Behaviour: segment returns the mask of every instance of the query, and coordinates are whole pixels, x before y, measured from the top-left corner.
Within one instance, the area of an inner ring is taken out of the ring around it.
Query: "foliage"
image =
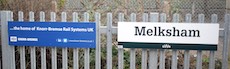
[[[61,9],[65,7],[66,0],[58,0],[58,9]]]
[[[7,0],[0,0],[0,7],[1,5],[0,9],[6,9],[7,4]]]

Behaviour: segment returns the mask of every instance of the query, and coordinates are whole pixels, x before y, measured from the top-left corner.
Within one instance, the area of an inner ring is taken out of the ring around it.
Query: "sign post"
[[[41,46],[60,47],[81,48],[95,48],[96,46],[96,28],[95,23],[89,22],[76,23],[70,22],[8,22],[9,43],[9,45],[14,46]]]
[[[118,39],[119,45],[123,45],[124,48],[147,48],[166,49],[180,49],[199,50],[217,50],[218,39],[219,35],[219,24],[215,24],[199,23],[159,23],[139,22],[119,22],[118,25]]]

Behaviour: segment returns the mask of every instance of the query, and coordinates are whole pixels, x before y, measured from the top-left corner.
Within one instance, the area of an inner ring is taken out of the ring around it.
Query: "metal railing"
[[[71,48],[61,48],[62,52],[62,62],[58,62],[57,53],[59,50],[55,47],[48,50],[51,52],[51,58],[47,58],[47,47],[27,47],[25,46],[21,47],[10,46],[8,45],[8,41],[7,22],[10,21],[14,21],[13,18],[13,13],[10,11],[1,11],[1,21],[2,55],[2,63],[3,69],[16,69],[16,67],[20,67],[20,69],[24,69],[29,68],[34,69],[38,68],[38,64],[36,64],[36,58],[39,57],[41,64],[41,69],[45,69],[47,68],[47,64],[51,64],[51,68],[54,69],[60,69],[58,68],[68,69],[69,67],[69,62],[67,61],[72,61],[73,63],[73,69],[78,69],[80,68],[79,64],[83,65],[84,69],[89,69],[91,65],[90,65],[91,49],[87,48],[83,49],[84,53],[84,61],[83,64],[79,63],[83,61],[83,60],[79,60],[80,56],[79,55],[80,48],[74,48],[72,52],[73,56],[68,55],[68,50]],[[107,17],[105,18],[106,20],[107,26],[101,26],[101,14],[96,12],[95,11],[94,17],[92,17],[96,23],[97,27],[99,27],[97,30],[96,48],[94,52],[95,52],[95,69],[102,69],[101,54],[101,47],[102,49],[101,42],[101,34],[105,34],[106,36],[106,57],[107,55],[106,62],[107,66],[102,68],[112,69],[114,67],[113,64],[114,63],[112,57],[117,55],[112,55],[113,49],[112,51],[113,43],[113,34],[116,35],[117,33],[117,27],[113,26],[112,24],[114,19],[112,13],[107,13]],[[141,69],[158,69],[158,65],[160,69],[165,69],[166,65],[165,66],[166,61],[165,61],[167,49],[141,49],[141,55],[142,53],[141,62]],[[225,29],[221,28],[220,33],[220,37],[223,37],[224,41],[223,42],[223,48],[222,55],[223,53],[222,62],[222,69],[227,69],[228,63],[228,42],[229,30],[230,15],[226,14],[224,18],[225,18],[225,23],[224,28]],[[136,50],[138,49],[132,48],[129,50],[124,50],[123,48],[119,48],[119,45],[117,49],[118,51],[118,57],[117,66],[114,66],[120,69],[124,69],[124,55],[124,51],[129,51],[130,53],[130,64],[129,68],[132,69],[136,69],[137,66],[136,61],[136,53],[137,55]],[[166,22],[167,17],[165,13],[149,13],[151,14],[145,13],[144,12],[142,18],[143,22]],[[190,54],[191,50],[183,50],[184,54],[183,68],[185,69],[189,69],[190,67]],[[172,58],[171,56],[172,61],[171,68],[173,69],[177,69],[178,67],[178,50],[173,49],[171,52],[172,52]],[[124,14],[122,13],[118,13],[118,21],[127,21],[136,22],[136,17],[138,16],[134,13],[130,14],[130,19],[125,19]],[[196,69],[202,69],[202,52],[207,51],[208,50],[197,50]],[[215,51],[210,51],[209,58],[209,69],[214,69],[215,67]],[[40,12],[40,18],[39,20],[35,20],[34,17],[34,12],[29,12],[29,21],[38,21],[44,22],[46,17],[44,12]],[[75,12],[71,14],[73,15],[68,15],[68,16],[72,16],[72,20],[70,21],[77,22],[78,22],[80,17],[79,17],[78,13]],[[205,15],[203,14],[199,14],[198,17],[198,23],[205,23]],[[51,22],[55,22],[57,17],[55,16],[57,16],[55,12],[50,12],[50,20]],[[192,21],[192,15],[190,14],[186,14],[184,23],[185,22],[191,23]],[[211,17],[211,23],[217,23],[218,21],[218,17],[216,14],[212,14]],[[175,14],[174,13],[172,22],[180,22],[180,18],[179,14]],[[66,12],[62,12],[61,15],[61,21],[66,23],[67,19],[66,17],[67,15]],[[90,18],[88,13],[84,13],[82,17],[84,22],[88,22]],[[24,21],[23,12],[18,12],[18,21]],[[27,57],[26,55],[27,51],[24,49],[29,48],[30,58],[30,60],[28,60],[28,55]],[[15,54],[20,54],[19,60],[16,60]],[[41,57],[37,56],[36,54],[37,52],[41,52]],[[47,63],[46,59],[51,59],[51,63]],[[20,65],[16,65],[16,61],[20,61]],[[20,53],[15,53],[17,47],[19,51],[19,52]],[[69,60],[68,57],[73,57],[73,60]],[[27,63],[30,63],[30,67],[27,67]],[[40,48],[40,50],[36,51],[36,48]],[[29,61],[30,62],[25,61],[27,60]],[[62,65],[58,64],[61,63]]]

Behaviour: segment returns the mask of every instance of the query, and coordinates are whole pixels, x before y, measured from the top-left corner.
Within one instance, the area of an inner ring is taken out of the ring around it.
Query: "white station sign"
[[[163,23],[145,22],[118,22],[118,41],[120,44],[127,43],[139,43],[146,44],[144,43],[151,44],[161,44],[159,43],[167,44],[186,45],[190,44],[195,45],[207,45],[215,46],[218,44],[219,30],[219,24],[215,23]],[[170,46],[169,48],[171,48]]]

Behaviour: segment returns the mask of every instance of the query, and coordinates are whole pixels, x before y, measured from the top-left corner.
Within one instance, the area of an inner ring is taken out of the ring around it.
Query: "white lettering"
[[[36,30],[41,31],[47,31],[48,29],[44,27],[36,27]]]
[[[18,38],[18,41],[26,41],[28,39],[26,38]]]
[[[87,32],[87,29],[83,28],[71,28],[71,31],[74,32]]]
[[[20,28],[19,26],[20,30],[31,30],[31,28],[29,27],[24,27],[20,26]]]
[[[27,38],[27,41],[38,41],[38,38]]]
[[[48,31],[63,31],[63,29],[62,28],[58,28],[48,27]]]

